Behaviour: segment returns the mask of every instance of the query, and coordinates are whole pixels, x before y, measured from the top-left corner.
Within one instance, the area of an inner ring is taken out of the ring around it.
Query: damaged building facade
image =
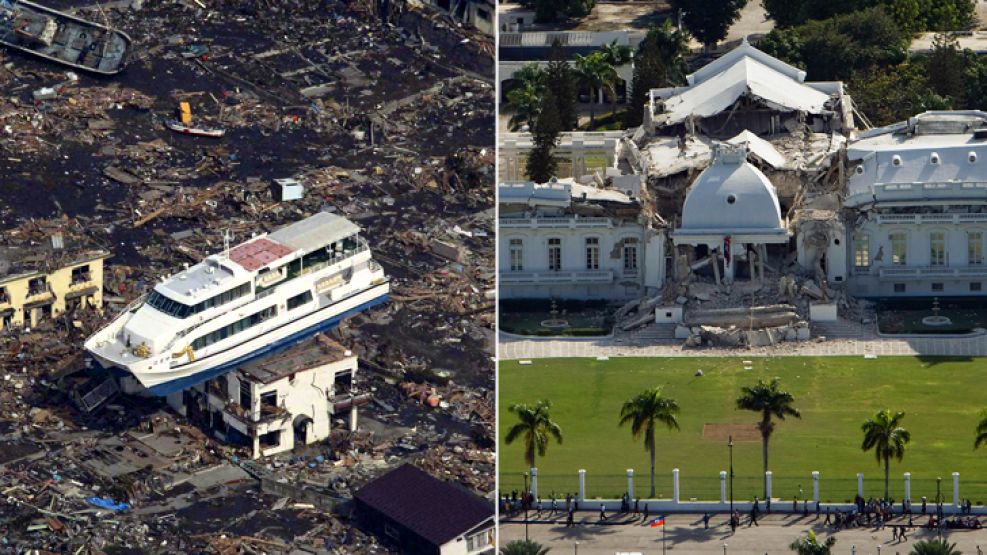
[[[567,299],[605,298],[634,300],[616,312],[618,329],[643,323],[643,318],[623,319],[629,312],[654,310],[653,322],[678,324],[674,335],[690,344],[763,345],[809,337],[809,322],[836,321],[840,310],[846,318],[861,318],[853,298],[982,296],[987,278],[987,210],[984,206],[985,181],[980,167],[987,159],[987,113],[976,111],[927,112],[888,127],[857,131],[855,121],[861,120],[841,82],[808,82],[805,73],[744,43],[687,77],[686,86],[650,90],[642,127],[597,139],[589,148],[583,134],[564,135],[559,148],[567,170],[590,155],[607,155],[607,166],[580,187],[591,187],[582,194],[559,185],[513,184],[526,151],[525,134],[500,139],[513,161],[501,175],[501,286],[506,298],[550,296]],[[647,279],[635,290],[600,283],[596,288],[583,287],[557,256],[593,260],[586,238],[610,248],[644,220],[653,242],[640,252]],[[621,227],[579,231],[590,223],[575,217],[591,200],[620,195],[636,200],[642,217]],[[641,192],[624,191],[617,178],[644,176]],[[539,288],[519,283],[531,272],[553,285]],[[542,231],[549,223],[533,216],[540,211],[541,218],[571,216]]]
[[[71,313],[78,309],[90,307],[99,310],[102,306],[103,278],[103,261],[111,256],[107,250],[90,245],[78,244],[72,239],[66,240],[62,233],[54,233],[48,242],[41,244],[22,244],[15,242],[0,246],[0,330],[13,326],[26,326],[33,327],[67,312]]]
[[[570,179],[539,185],[530,182],[499,185],[500,214],[498,240],[501,244],[499,265],[501,298],[557,298],[618,299],[635,298],[656,293],[663,285],[665,235],[651,218],[643,200],[640,175],[617,177],[622,186],[604,188],[600,182],[579,183]]]
[[[238,369],[167,397],[171,407],[221,440],[249,445],[254,459],[292,450],[297,446],[319,442],[329,436],[334,416],[342,416],[348,420],[347,429],[355,432],[357,427],[357,398],[354,387],[357,370],[357,357],[349,350],[321,334],[297,344],[277,354],[241,365]]]

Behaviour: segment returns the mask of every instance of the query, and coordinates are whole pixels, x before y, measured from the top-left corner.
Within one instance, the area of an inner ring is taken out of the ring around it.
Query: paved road
[[[762,517],[758,527],[747,528],[746,524],[731,535],[722,515],[713,518],[710,530],[704,530],[698,515],[674,515],[667,518],[666,541],[666,552],[678,555],[723,554],[725,543],[727,555],[748,554],[754,555],[775,554],[790,554],[788,547],[790,543],[811,528],[826,538],[832,533],[837,539],[832,553],[839,555],[850,555],[854,547],[856,555],[891,555],[908,553],[916,540],[935,538],[934,533],[926,530],[911,531],[906,542],[891,541],[892,530],[856,529],[833,532],[822,525],[815,517],[775,516]],[[661,555],[662,529],[637,524],[615,525],[584,524],[573,528],[566,528],[561,524],[529,524],[529,537],[551,548],[550,555],[576,554],[575,542],[579,542],[578,555],[614,555],[618,553],[640,553],[644,555]],[[946,530],[943,537],[966,555],[976,555],[978,546],[987,551],[987,530]],[[524,524],[512,523],[500,526],[500,546],[511,540],[524,538]],[[589,517],[595,523],[595,515]]]

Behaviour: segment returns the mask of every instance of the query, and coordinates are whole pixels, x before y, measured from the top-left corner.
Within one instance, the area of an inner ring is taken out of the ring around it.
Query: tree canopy
[[[682,22],[697,39],[709,48],[725,38],[730,27],[739,17],[740,11],[746,5],[748,0],[670,0],[671,7],[677,12],[682,14]]]

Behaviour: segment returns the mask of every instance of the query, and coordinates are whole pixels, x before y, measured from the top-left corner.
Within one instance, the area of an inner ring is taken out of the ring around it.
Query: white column
[[[959,472],[953,472],[953,504],[954,508],[959,508],[960,504],[959,477]]]
[[[633,485],[634,471],[633,469],[627,469],[627,493],[631,502],[635,498]]]
[[[672,472],[673,472],[673,503],[680,503],[680,491],[679,476],[680,472],[678,468],[674,468]]]
[[[586,470],[581,468],[578,472],[579,476],[579,491],[578,500],[581,502],[585,501],[585,486]]]
[[[354,399],[351,405],[349,419],[349,428],[351,432],[356,432],[358,428],[358,415],[357,406]]]
[[[813,489],[813,500],[816,506],[818,506],[820,498],[819,493],[819,478],[820,474],[819,471],[812,471]]]
[[[911,493],[910,486],[911,472],[904,472],[904,500],[910,501],[910,495]]]
[[[726,483],[727,477],[727,471],[720,471],[720,503],[726,503],[727,487]]]
[[[530,470],[531,475],[530,490],[533,499],[538,500],[538,484],[537,480],[538,476],[538,471],[536,467],[532,467]]]
[[[858,495],[862,497],[864,496],[863,473],[858,473],[857,476],[858,491]]]
[[[766,483],[766,498],[767,496],[766,503],[773,497],[772,492],[772,471],[765,471]]]

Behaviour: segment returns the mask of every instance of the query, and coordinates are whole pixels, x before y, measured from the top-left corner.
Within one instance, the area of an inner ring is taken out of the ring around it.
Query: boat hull
[[[32,47],[13,40],[6,40],[6,36],[13,33],[0,28],[0,45],[15,50],[88,73],[111,76],[120,73],[126,65],[132,44],[132,39],[124,32],[62,12],[25,0],[17,0],[9,3],[14,7],[20,7],[36,13],[47,15],[69,24],[82,28],[94,29],[114,36],[123,46],[123,52],[112,68],[99,68],[78,63],[44,52],[38,47]]]
[[[352,296],[316,310],[305,316],[283,324],[240,344],[182,365],[155,370],[138,362],[128,368],[122,368],[97,354],[93,354],[99,364],[121,376],[134,376],[141,384],[147,393],[154,396],[166,396],[183,390],[229,371],[242,364],[279,351],[318,332],[333,328],[346,318],[386,302],[389,295],[389,284],[385,282],[371,287]]]

